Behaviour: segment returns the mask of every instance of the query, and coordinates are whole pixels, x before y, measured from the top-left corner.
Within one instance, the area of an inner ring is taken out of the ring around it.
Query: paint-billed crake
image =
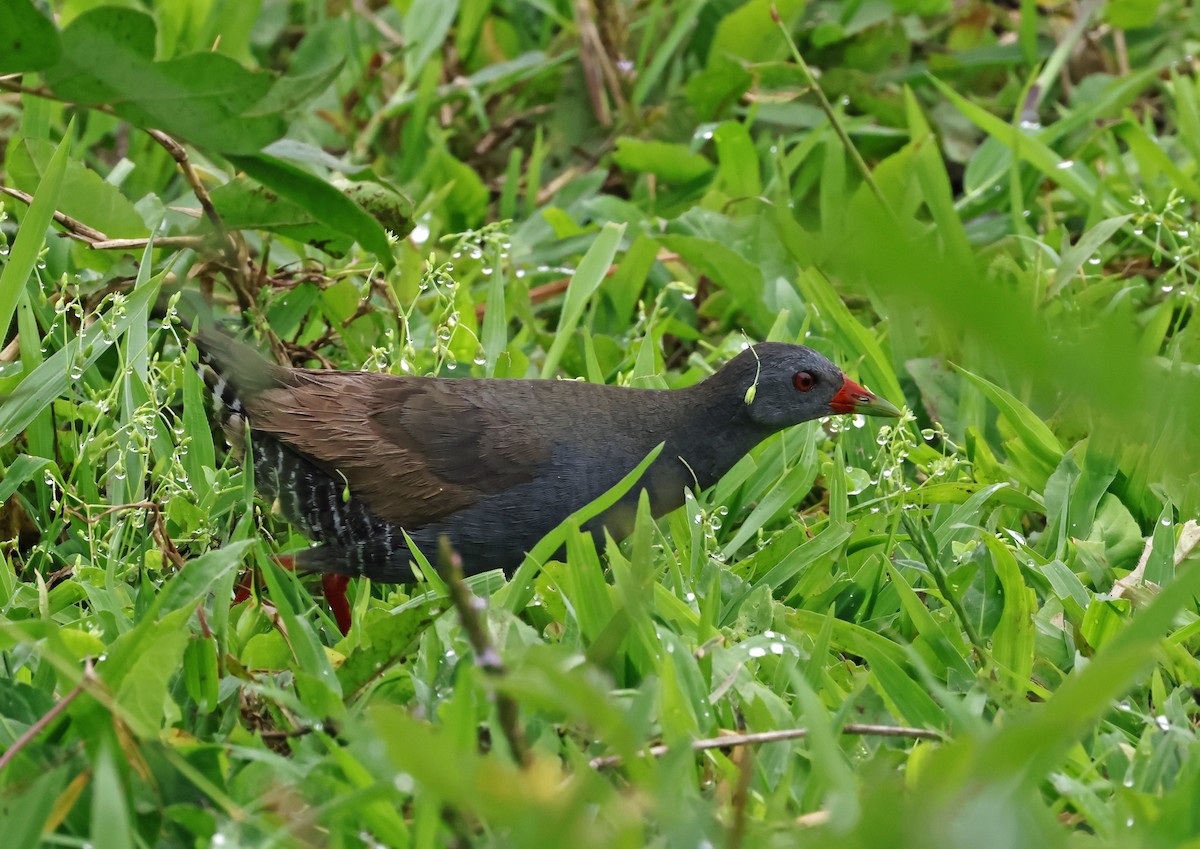
[[[656,517],[683,504],[685,487],[709,487],[760,441],[786,427],[831,414],[899,415],[896,408],[849,379],[823,355],[803,346],[767,342],[746,349],[703,382],[678,390],[633,389],[568,381],[503,379],[445,379],[280,367],[222,333],[206,330],[194,335],[222,424],[238,440],[249,425],[257,485],[266,496],[277,499],[283,515],[319,545],[298,554],[297,567],[394,583],[414,580],[404,532],[430,556],[444,534],[460,555],[467,574],[497,568],[512,572],[529,549],[562,520],[612,487],[661,442],[665,447],[634,490],[588,526],[599,535],[605,527],[618,540],[630,531],[638,494],[644,487]]]

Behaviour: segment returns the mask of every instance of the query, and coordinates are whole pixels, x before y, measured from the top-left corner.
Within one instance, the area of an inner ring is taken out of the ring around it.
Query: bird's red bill
[[[856,413],[868,415],[900,416],[900,411],[890,403],[848,378],[844,378],[843,385],[830,401],[830,410],[836,414],[849,414]]]

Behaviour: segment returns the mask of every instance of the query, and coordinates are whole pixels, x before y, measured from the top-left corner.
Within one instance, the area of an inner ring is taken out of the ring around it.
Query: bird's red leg
[[[348,576],[333,574],[322,574],[323,592],[340,632],[345,636],[352,626],[352,615],[346,592],[350,580]],[[232,606],[246,601],[251,596],[254,570],[248,570],[239,577],[235,585]],[[293,555],[279,555],[275,558],[279,567],[294,572],[295,564]]]
[[[346,592],[350,578],[344,575],[327,573],[322,575],[322,585],[326,599],[340,631],[344,636],[348,634],[352,624],[352,615]]]
[[[244,602],[250,598],[252,590],[253,578],[253,570],[246,570],[240,574],[235,585],[233,598],[231,602],[231,607]]]
[[[255,569],[251,568],[241,573],[234,587],[234,594],[231,606],[239,604],[249,599],[252,593],[256,573]],[[294,571],[294,559],[292,555],[280,555],[275,558],[277,563],[283,568],[290,571]]]

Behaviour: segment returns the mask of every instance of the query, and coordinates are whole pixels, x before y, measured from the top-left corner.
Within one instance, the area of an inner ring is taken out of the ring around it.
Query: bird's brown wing
[[[533,479],[549,457],[549,448],[531,426],[505,413],[504,404],[491,403],[495,388],[479,381],[448,381],[354,373],[299,370],[287,372],[287,385],[261,393],[247,406],[253,429],[268,432],[346,480],[352,494],[362,499],[376,516],[411,530],[435,522],[484,498]]]

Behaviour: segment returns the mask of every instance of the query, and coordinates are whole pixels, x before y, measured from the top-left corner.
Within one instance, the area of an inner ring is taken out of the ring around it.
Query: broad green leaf
[[[729,121],[721,124],[713,133],[713,139],[717,149],[718,165],[717,186],[729,196],[742,198],[756,197],[762,193],[762,184],[759,172],[758,154],[749,131],[742,123]]]
[[[353,241],[353,237],[338,231],[301,206],[286,199],[272,189],[243,177],[239,177],[213,189],[211,198],[226,227],[233,229],[252,229],[274,232],[291,239],[309,244],[334,257],[344,256]]]
[[[98,849],[135,849],[133,822],[125,790],[127,783],[117,765],[114,739],[109,737],[101,742],[96,756],[91,798],[91,836],[90,845]]]
[[[734,57],[751,62],[759,62],[783,57],[787,52],[787,45],[773,19],[773,14],[778,14],[786,27],[792,27],[807,5],[806,0],[749,0],[721,18],[711,44],[708,57],[710,62],[720,57]]]
[[[28,481],[53,462],[49,459],[22,454],[5,470],[0,480],[0,505],[13,496],[19,486]]]
[[[928,694],[919,681],[907,673],[885,654],[871,651],[866,656],[876,688],[882,698],[891,704],[906,723],[918,727],[935,729],[943,727],[947,721],[945,713]]]
[[[1035,643],[1034,616],[1036,609],[1036,593],[1026,586],[1021,570],[1012,551],[992,534],[984,534],[983,539],[991,554],[1000,581],[1004,599],[1001,619],[993,634],[991,652],[993,658],[1010,678],[1017,695],[1023,697],[1028,689],[1035,659]]]
[[[30,0],[6,0],[0,7],[0,75],[41,70],[54,64],[60,58],[62,47],[58,33],[53,23],[38,10]]]
[[[612,161],[621,169],[636,173],[649,173],[669,183],[689,183],[711,174],[715,170],[712,162],[704,155],[691,151],[686,145],[622,136],[617,139]]]
[[[179,718],[179,708],[168,693],[168,688],[175,675],[181,670],[184,653],[190,639],[187,623],[192,614],[192,610],[176,610],[145,629],[139,629],[136,643],[127,643],[124,647],[134,655],[113,696],[122,719],[127,722],[139,737],[155,737],[166,720],[170,724]]]
[[[1116,200],[1092,171],[1071,160],[1062,158],[1035,134],[1026,132],[1001,120],[967,99],[940,80],[931,78],[935,86],[965,115],[983,130],[1012,150],[1013,154],[1030,163],[1041,172],[1044,177],[1056,183],[1079,199],[1099,198],[1102,212],[1108,216],[1119,216],[1128,212],[1124,204]]]
[[[216,53],[200,53],[164,61],[154,60],[156,27],[153,18],[141,11],[102,5],[78,16],[62,31],[62,52],[59,62],[43,73],[57,97],[87,105],[110,104],[118,115],[141,127],[158,129],[221,152],[250,154],[282,136],[287,126],[280,115],[258,112],[259,102],[270,92],[274,80],[267,74],[248,71],[229,57]]]
[[[239,567],[254,541],[245,539],[224,545],[188,562],[165,586],[155,601],[155,609],[163,615],[178,610],[189,610],[203,599],[211,587],[232,571]]]
[[[110,238],[131,238],[146,237],[149,231],[145,222],[134,206],[117,187],[106,181],[95,171],[76,161],[69,161],[64,178],[58,210],[102,232]],[[37,139],[24,139],[10,147],[6,169],[15,186],[32,194],[56,149],[48,141]]]
[[[385,232],[380,224],[361,207],[324,180],[283,161],[264,154],[229,156],[231,162],[255,180],[305,211],[334,230],[356,240],[366,249],[372,252],[385,267],[392,267],[395,261]]]
[[[404,18],[404,32],[406,44],[405,59],[406,77],[416,77],[431,55],[441,47],[458,10],[458,0],[443,0],[437,3],[417,2],[412,4]]]
[[[1193,202],[1200,200],[1200,185],[1194,177],[1179,168],[1168,153],[1161,148],[1161,143],[1152,137],[1130,115],[1130,119],[1123,123],[1118,131],[1118,135],[1129,147],[1136,158],[1148,189],[1153,189],[1156,183],[1166,182],[1173,191],[1178,191],[1186,196]],[[1153,194],[1161,196],[1161,191]]]
[[[903,574],[890,563],[885,567],[892,580],[892,584],[899,597],[902,610],[916,629],[918,637],[914,642],[914,648],[929,666],[933,674],[941,674],[951,668],[966,678],[972,677],[973,671],[965,659],[969,648],[957,625],[951,628],[943,627],[930,612],[927,601],[915,591]],[[928,592],[928,588],[922,587],[923,591]]]
[[[5,845],[14,849],[35,849],[43,845],[43,832],[52,816],[56,799],[67,784],[70,768],[64,765],[53,768],[29,777],[28,782],[23,788],[19,786],[10,789],[0,800],[0,820],[5,838]]]
[[[404,660],[416,647],[419,636],[442,612],[449,603],[445,598],[421,607],[414,607],[371,620],[364,624],[362,645],[351,651],[336,672],[343,692],[350,698],[358,697],[372,681],[387,673],[395,664]]]
[[[1031,781],[1040,781],[1046,770],[1053,768],[1081,736],[1086,733],[1154,660],[1154,648],[1165,636],[1175,615],[1200,591],[1200,568],[1195,560],[1181,569],[1169,593],[1161,593],[1146,607],[1136,613],[1120,631],[1111,637],[1084,668],[1067,679],[1046,704],[1031,707],[988,741],[978,757],[977,775],[1022,776]]]

